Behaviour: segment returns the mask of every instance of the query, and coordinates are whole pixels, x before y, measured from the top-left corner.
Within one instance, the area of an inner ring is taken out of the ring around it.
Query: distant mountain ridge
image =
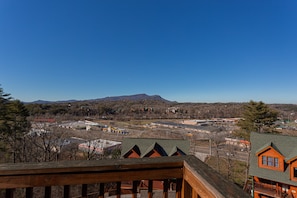
[[[88,101],[92,102],[101,101],[139,101],[144,100],[155,101],[172,102],[172,101],[167,100],[158,95],[137,94],[136,94],[135,95],[131,95],[117,96],[107,97],[95,99],[83,100],[74,100],[56,101],[51,101],[39,100],[31,102],[27,102],[33,104],[43,104],[60,103],[68,103],[84,101]]]
[[[137,94],[135,95],[118,96],[111,97],[107,97],[100,99],[95,99],[98,101],[114,101],[129,100],[133,101],[148,100],[158,100],[167,102],[171,102],[167,100],[162,98],[162,97],[158,95],[154,95],[150,96],[146,94]]]

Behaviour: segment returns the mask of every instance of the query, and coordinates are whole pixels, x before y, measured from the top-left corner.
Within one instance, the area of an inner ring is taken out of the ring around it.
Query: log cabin
[[[288,197],[297,197],[297,137],[292,136],[288,136],[277,134],[261,133],[257,133],[253,132],[250,137],[251,145],[251,149],[250,164],[249,173],[252,178],[252,190],[254,198],[268,198],[273,197],[277,198]]]

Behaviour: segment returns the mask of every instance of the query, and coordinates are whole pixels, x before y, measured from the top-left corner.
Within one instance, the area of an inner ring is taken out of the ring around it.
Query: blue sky
[[[297,103],[297,0],[280,1],[272,0],[210,0],[181,1],[167,0],[86,0],[53,0],[49,1],[35,0],[0,0],[0,83],[5,93],[10,93],[12,97],[24,101],[47,100],[90,99],[144,93],[151,95],[159,95],[166,99],[181,102],[247,102],[251,100],[273,103]]]

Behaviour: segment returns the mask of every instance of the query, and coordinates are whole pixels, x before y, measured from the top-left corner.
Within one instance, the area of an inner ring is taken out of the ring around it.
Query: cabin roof
[[[280,154],[282,155],[281,151],[280,151],[274,143],[270,141],[270,142],[267,143],[262,147],[256,151],[256,155],[258,155],[266,151],[267,149],[272,148]]]
[[[177,148],[187,155],[189,152],[190,147],[190,143],[188,140],[178,139],[164,139],[144,138],[124,138],[122,144],[122,148],[121,155],[122,157],[132,149],[135,146],[139,147],[140,155],[142,157],[149,153],[153,149],[157,146],[159,146],[163,149],[167,156],[172,156],[175,152],[173,151],[177,151]]]
[[[289,166],[285,166],[285,172],[270,170],[271,169],[262,168],[258,167],[258,153],[265,150],[269,145],[285,157],[286,160],[293,158],[297,156],[297,151],[296,147],[297,143],[297,137],[293,136],[288,136],[276,134],[258,133],[252,132],[250,137],[251,147],[250,163],[249,174],[255,176],[269,180],[281,182],[286,184],[295,185],[297,184],[296,182],[290,180]]]

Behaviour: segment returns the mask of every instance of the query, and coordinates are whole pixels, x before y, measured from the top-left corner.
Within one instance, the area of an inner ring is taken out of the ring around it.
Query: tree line
[[[101,101],[99,102],[84,102],[62,103],[40,104],[26,104],[26,106],[29,111],[31,116],[60,117],[58,116],[74,117],[90,117],[122,120],[149,119],[200,119],[223,118],[239,117],[242,111],[242,103],[181,103],[157,101]],[[170,109],[174,107],[174,111]]]

